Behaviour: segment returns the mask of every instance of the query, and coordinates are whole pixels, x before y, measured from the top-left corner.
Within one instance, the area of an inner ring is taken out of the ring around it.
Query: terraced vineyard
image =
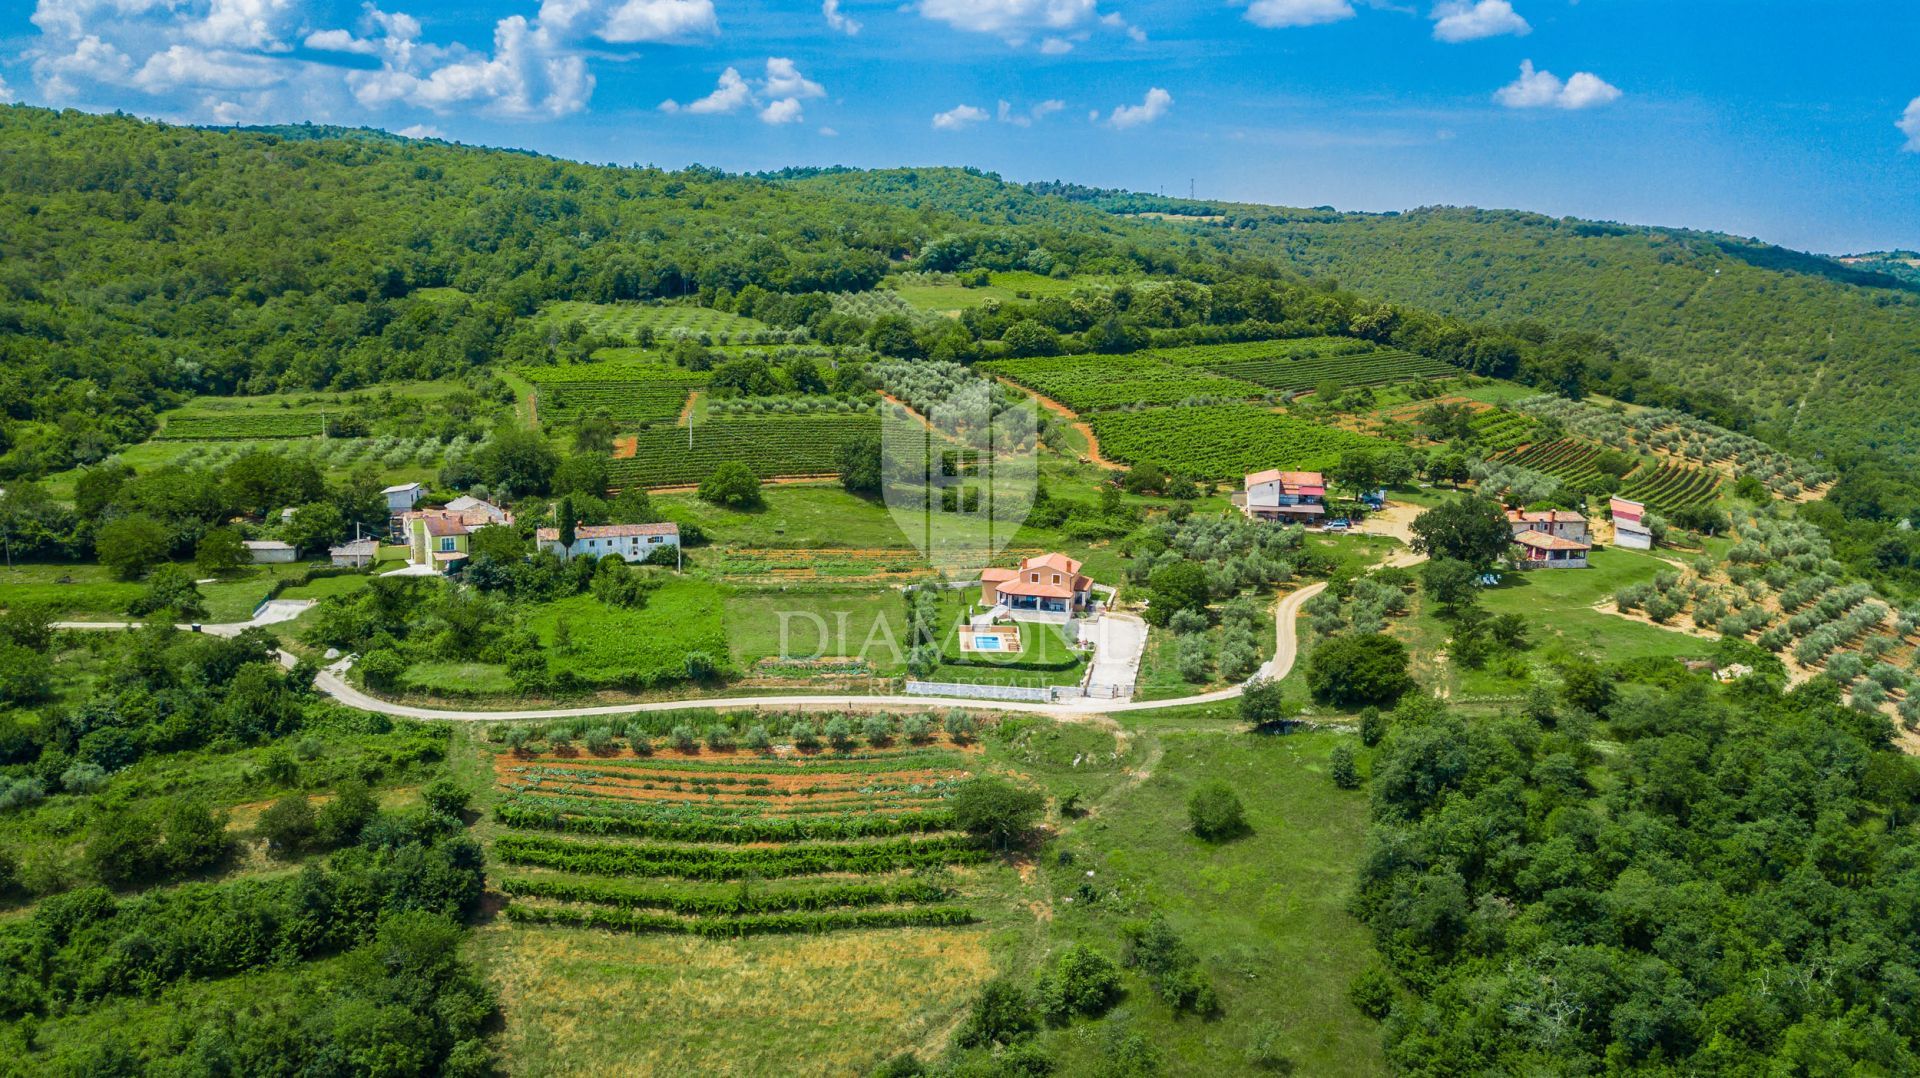
[[[797,416],[733,417],[713,419],[685,428],[658,425],[637,432],[633,456],[609,462],[611,488],[679,486],[699,483],[724,461],[740,461],[762,478],[836,474],[840,446],[851,439],[878,431],[878,418],[872,413]]]
[[[1238,479],[1248,473],[1268,468],[1321,470],[1334,466],[1342,452],[1357,449],[1381,449],[1387,442],[1244,404],[1106,413],[1094,417],[1091,423],[1104,455],[1129,464],[1153,463],[1168,471],[1204,479]]]
[[[1595,444],[1569,439],[1558,440],[1532,445],[1516,453],[1508,454],[1500,458],[1500,463],[1514,465],[1548,475],[1570,486],[1578,487],[1599,480],[1600,474],[1593,464],[1603,450]]]
[[[324,414],[317,412],[256,412],[246,413],[195,415],[176,415],[167,418],[157,436],[156,440],[220,440],[298,438],[320,436],[324,431]]]
[[[1671,512],[1683,507],[1711,502],[1717,495],[1723,478],[1713,470],[1666,463],[1650,471],[1644,466],[1628,476],[1619,493],[1623,497],[1642,502],[1657,511]]]
[[[1191,367],[1185,367],[1146,355],[1086,355],[1001,360],[980,364],[978,368],[1019,383],[1081,414],[1132,405],[1176,404],[1198,396],[1246,400],[1264,393],[1259,385]]]
[[[1483,452],[1496,453],[1508,451],[1527,443],[1538,427],[1538,421],[1522,413],[1503,410],[1489,410],[1478,414],[1471,421],[1475,439]]]
[[[848,736],[840,747],[740,749],[723,742],[655,750],[645,736],[605,727],[583,732],[590,751],[580,753],[551,736],[495,757],[495,777],[503,792],[492,816],[505,829],[492,846],[509,921],[710,937],[970,923],[976,915],[963,904],[962,880],[947,869],[985,861],[988,851],[956,827],[947,799],[972,772],[973,753],[931,734],[927,721],[909,718],[900,729],[881,719],[862,749]],[[816,746],[835,729],[803,716],[804,740]]]
[[[535,406],[542,422],[570,422],[602,411],[620,423],[645,423],[677,419],[691,392],[707,383],[708,375],[691,373],[663,364],[593,364],[577,366],[523,369],[520,373],[535,387]]]
[[[776,329],[756,320],[714,309],[683,304],[650,304],[632,303],[598,304],[574,301],[561,301],[548,306],[538,315],[540,322],[557,325],[578,321],[594,334],[636,339],[644,329],[661,338],[706,336],[716,340],[722,335],[737,339],[740,335],[796,339],[791,332]],[[777,343],[764,338],[760,343]]]

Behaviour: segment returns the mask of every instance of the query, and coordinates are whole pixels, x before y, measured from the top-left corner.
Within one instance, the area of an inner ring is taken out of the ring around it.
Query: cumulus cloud
[[[937,130],[961,130],[967,127],[984,121],[989,118],[986,111],[976,106],[961,104],[951,109],[934,115],[932,119],[932,126]]]
[[[1355,10],[1347,0],[1252,0],[1245,14],[1246,20],[1264,28],[1284,28],[1317,25],[1341,21],[1355,16]]]
[[[4,78],[0,78],[0,104],[11,103],[15,100],[15,95],[7,84]]]
[[[399,129],[396,133],[406,138],[435,139],[444,139],[444,133],[438,128],[431,125],[421,124],[414,124]]]
[[[803,101],[823,97],[827,94],[823,86],[805,77],[791,58],[771,57],[765,61],[764,76],[756,81],[745,78],[737,68],[729,67],[722,73],[714,91],[702,98],[684,106],[669,98],[660,105],[662,111],[701,114],[730,114],[752,107],[763,122],[776,125],[797,122],[804,119]]]
[[[1920,153],[1920,97],[1916,97],[1907,106],[1901,119],[1896,122],[1898,129],[1908,137],[1904,147],[1905,151]]]
[[[998,101],[997,118],[1000,122],[1022,127],[1028,127],[1052,114],[1062,110],[1067,106],[1063,100],[1051,99],[1039,102],[1024,110],[1017,110],[1005,99]]]
[[[1023,46],[1038,36],[1042,53],[1059,54],[1073,50],[1076,42],[1088,39],[1095,27],[1119,31],[1139,41],[1145,36],[1116,13],[1100,13],[1097,0],[919,0],[918,9],[924,17],[947,24],[961,30],[998,36],[1012,46]]]
[[[1435,40],[1451,43],[1458,43],[1505,35],[1523,36],[1531,32],[1531,25],[1516,12],[1509,0],[1450,0],[1435,6],[1431,15],[1435,23],[1433,33]]]
[[[1604,105],[1620,99],[1622,91],[1589,72],[1578,72],[1564,82],[1551,72],[1536,70],[1530,59],[1522,62],[1519,78],[1496,92],[1494,100],[1510,108],[1532,108],[1551,107],[1574,110]]]
[[[41,35],[25,49],[37,88],[52,104],[120,102],[123,90],[145,94],[155,112],[182,119],[242,120],[351,117],[375,119],[401,109],[472,110],[507,118],[555,118],[585,109],[595,85],[587,60],[594,43],[677,42],[718,31],[712,0],[537,0],[537,13],[495,20],[490,44],[424,41],[420,21],[407,13],[384,11],[368,0],[357,19],[345,26],[316,21],[313,5],[301,0],[36,0],[31,20]],[[342,64],[344,55],[371,60]]]
[[[626,0],[608,13],[597,34],[601,39],[611,43],[669,42],[717,33],[719,28],[712,0]],[[573,0],[547,0],[542,9],[544,18],[547,9],[559,3],[577,10],[592,6]]]
[[[1110,114],[1107,121],[1111,127],[1122,130],[1152,123],[1164,115],[1173,104],[1173,97],[1166,89],[1154,87],[1147,92],[1141,104],[1117,106]]]
[[[829,28],[837,32],[853,35],[860,33],[863,24],[840,11],[840,0],[824,0],[822,7],[823,14]]]

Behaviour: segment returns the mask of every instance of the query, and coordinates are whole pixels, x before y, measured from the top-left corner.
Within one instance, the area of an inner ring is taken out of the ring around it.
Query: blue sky
[[[1830,253],[1920,244],[1920,5],[1903,0],[1785,4],[1736,0],[1427,0],[1419,5],[1345,0],[380,0],[22,0],[0,17],[0,97],[195,122],[324,122],[363,124],[593,161],[763,169],[792,164],[973,165],[1019,180],[1052,179],[1206,197],[1369,210],[1463,204],[1722,230]]]

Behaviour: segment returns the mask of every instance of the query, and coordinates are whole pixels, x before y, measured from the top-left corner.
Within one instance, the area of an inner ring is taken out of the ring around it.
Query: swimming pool
[[[1009,640],[1004,636],[997,634],[981,634],[977,633],[972,636],[972,650],[979,652],[998,652],[1011,650]]]

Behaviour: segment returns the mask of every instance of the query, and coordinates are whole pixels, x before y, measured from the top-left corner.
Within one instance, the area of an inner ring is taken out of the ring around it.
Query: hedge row
[[[607,876],[659,876],[692,879],[736,879],[753,875],[764,878],[843,872],[880,873],[935,865],[977,863],[986,860],[987,852],[967,838],[956,836],[917,840],[899,839],[864,845],[793,846],[739,849],[706,849],[685,847],[589,844],[524,835],[503,835],[494,842],[494,853],[501,862]]]
[[[640,932],[680,932],[710,938],[734,938],[763,934],[823,933],[838,930],[907,927],[946,927],[972,923],[978,919],[969,909],[953,908],[865,911],[842,911],[820,914],[772,914],[710,919],[683,919],[670,916],[600,908],[530,907],[510,903],[504,913],[515,923],[552,924]]]
[[[949,888],[922,881],[893,884],[841,884],[801,890],[769,891],[737,891],[721,895],[632,888],[605,881],[549,877],[511,877],[501,881],[501,890],[510,896],[544,898],[621,908],[664,910],[683,915],[730,916],[776,912],[811,911],[860,906],[929,904],[947,900],[955,893]]]
[[[648,774],[717,772],[752,775],[788,775],[811,772],[838,774],[885,774],[906,771],[931,770],[965,771],[968,762],[955,751],[932,750],[880,755],[842,756],[825,751],[798,759],[784,760],[754,755],[744,751],[733,753],[733,759],[599,757],[582,754],[580,762],[597,768],[616,769]],[[541,765],[553,767],[557,761],[543,758]]]
[[[954,829],[953,815],[948,811],[906,813],[894,816],[850,815],[820,819],[800,819],[771,817],[740,819],[731,822],[668,819],[639,812],[626,813],[565,811],[532,807],[524,804],[502,803],[494,808],[495,819],[513,828],[593,835],[620,835],[688,842],[745,843],[814,840],[839,840],[930,833]]]

